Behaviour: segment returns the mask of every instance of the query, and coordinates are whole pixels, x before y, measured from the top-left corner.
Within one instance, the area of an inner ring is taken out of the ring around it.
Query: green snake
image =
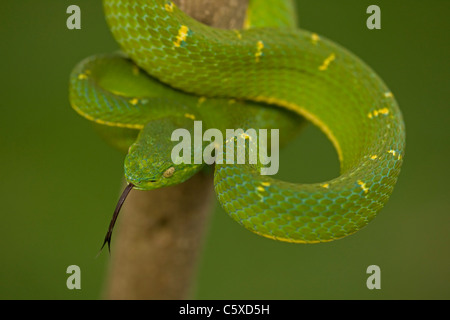
[[[253,128],[280,129],[282,146],[295,136],[305,118],[320,128],[333,144],[340,160],[340,175],[328,181],[309,184],[285,182],[260,173],[261,164],[215,164],[214,187],[220,204],[232,218],[254,233],[276,240],[298,243],[314,243],[331,241],[354,233],[369,223],[386,203],[396,183],[404,157],[405,129],[401,113],[393,94],[375,72],[357,57],[342,47],[322,36],[297,28],[292,2],[287,0],[251,0],[243,30],[227,30],[211,28],[187,16],[170,0],[103,0],[104,12],[111,31],[124,53],[99,55],[88,58],[76,66],[71,75],[70,86],[71,105],[82,116],[97,123],[101,133],[116,146],[128,153],[125,160],[125,175],[128,185],[117,206],[104,243],[110,243],[112,229],[122,204],[131,189],[149,190],[182,183],[201,170],[206,164],[174,164],[170,156],[174,143],[171,139],[172,132],[179,127],[193,132],[194,121],[202,121],[205,128]]]

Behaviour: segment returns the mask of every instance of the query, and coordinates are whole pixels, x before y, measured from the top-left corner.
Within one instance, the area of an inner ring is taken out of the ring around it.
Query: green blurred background
[[[201,263],[195,299],[450,299],[449,174],[449,64],[450,0],[418,1],[298,0],[302,27],[334,40],[357,54],[378,72],[394,93],[404,114],[407,131],[407,151],[401,176],[390,201],[375,220],[355,235],[330,243],[315,245],[296,245],[276,242],[252,234],[233,221],[216,205]],[[97,136],[90,123],[71,110],[68,100],[68,76],[75,64],[89,55],[114,51],[118,48],[105,25],[100,1],[32,0],[1,0],[0,5],[1,72],[0,85],[0,141],[1,145],[0,170],[1,185],[0,299],[100,299],[109,255],[95,258],[121,187],[123,155],[108,146]],[[301,182],[316,182],[338,175],[338,161],[332,146],[318,129],[310,126],[281,154],[280,177]],[[370,31],[366,27],[366,7],[377,3],[382,9],[382,29]],[[73,264],[80,265],[82,274],[82,290],[66,289],[66,267]],[[68,30],[66,8],[71,4],[80,5],[82,12],[82,30]],[[381,267],[381,290],[368,290],[366,268],[373,263]]]

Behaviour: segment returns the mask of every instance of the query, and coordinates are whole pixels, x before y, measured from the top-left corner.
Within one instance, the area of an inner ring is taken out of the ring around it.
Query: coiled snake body
[[[392,93],[372,69],[347,50],[317,34],[295,28],[295,20],[290,1],[280,0],[261,1],[251,0],[245,30],[219,30],[204,25],[186,15],[169,0],[104,0],[105,14],[112,33],[127,56],[116,54],[97,56],[85,60],[76,67],[71,76],[70,98],[73,108],[83,116],[113,130],[110,135],[116,144],[126,148],[136,139],[130,148],[125,163],[125,175],[130,184],[125,194],[132,188],[148,190],[183,182],[201,169],[203,165],[188,164],[174,165],[171,160],[171,133],[178,128],[185,128],[192,133],[194,120],[202,120],[207,128],[255,128],[280,128],[282,144],[295,134],[303,117],[317,125],[334,144],[341,164],[341,174],[332,180],[312,184],[290,183],[259,174],[260,164],[217,164],[215,168],[215,191],[221,204],[231,217],[248,229],[260,235],[277,240],[301,243],[312,243],[330,241],[352,234],[372,220],[388,199],[397,180],[404,155],[405,131],[401,113]],[[105,241],[109,243],[116,213]]]

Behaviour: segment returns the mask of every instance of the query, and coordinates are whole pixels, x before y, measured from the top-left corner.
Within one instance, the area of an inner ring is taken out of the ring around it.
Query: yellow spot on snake
[[[258,41],[257,46],[257,52],[255,54],[257,64],[259,61],[260,63],[260,59],[263,54],[264,44],[262,41]]]
[[[257,188],[258,192],[257,195],[259,196],[260,200],[260,201],[264,201],[264,194],[261,193],[264,193],[266,191],[264,187],[260,186],[258,187]]]
[[[78,75],[78,80],[84,80],[88,78],[87,74],[83,73],[82,73]]]
[[[327,70],[331,62],[335,60],[336,59],[336,55],[333,53],[327,58],[326,58],[321,66],[319,66],[319,70],[322,71],[323,71]]]
[[[368,116],[371,120],[374,117],[378,117],[380,115],[388,115],[390,111],[389,110],[388,108],[381,108],[383,109],[376,110],[372,112],[369,113]]]
[[[389,150],[388,153],[392,154],[395,158],[397,155],[397,160],[401,160],[402,159],[402,155],[398,152],[394,150]]]
[[[178,32],[178,34],[174,43],[175,47],[180,47],[182,42],[186,41],[188,35],[189,29],[187,26],[183,25],[182,25]]]
[[[327,183],[323,184],[320,186],[327,189],[329,188],[329,184]]]
[[[252,140],[251,136],[246,133],[242,133],[241,136],[243,139],[248,139],[249,141],[253,141]]]
[[[132,105],[137,105],[139,101],[137,98],[134,98],[129,101]]]
[[[387,98],[393,98],[394,97],[392,92],[387,92],[383,95]]]
[[[207,99],[206,97],[200,97],[198,101],[199,106],[200,105],[204,103]]]
[[[369,190],[364,182],[360,180],[358,180],[358,183],[363,191],[366,193],[370,192],[369,191]]]
[[[173,12],[174,6],[173,2],[171,2],[166,4],[165,5],[165,10],[168,12]]]
[[[194,120],[196,119],[195,115],[187,113],[184,115],[184,116],[189,119]]]
[[[234,30],[234,31],[236,34],[239,40],[242,40],[242,34],[238,31],[240,30]]]
[[[320,41],[320,37],[315,33],[314,32],[311,36],[312,42],[314,45],[318,45],[316,44]]]
[[[371,156],[372,161],[373,160],[375,160],[379,157],[376,155],[375,155]]]
[[[266,182],[262,182],[261,185],[265,187],[269,187],[271,184],[272,183]]]

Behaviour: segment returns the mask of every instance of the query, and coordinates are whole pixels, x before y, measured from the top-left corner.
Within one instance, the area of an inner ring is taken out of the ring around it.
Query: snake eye
[[[172,167],[168,169],[163,173],[163,175],[165,178],[169,178],[172,177],[175,171],[175,169],[176,168]]]

